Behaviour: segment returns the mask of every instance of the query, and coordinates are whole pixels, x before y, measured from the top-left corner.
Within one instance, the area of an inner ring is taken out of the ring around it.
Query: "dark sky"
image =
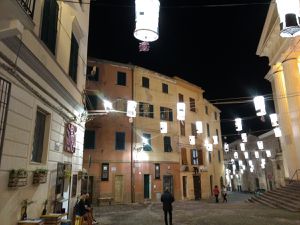
[[[89,48],[88,55],[92,57],[124,63],[129,63],[153,70],[168,76],[178,76],[201,87],[205,90],[204,97],[209,100],[229,98],[247,97],[251,98],[257,95],[272,94],[270,83],[263,78],[269,69],[267,58],[257,57],[256,51],[268,9],[270,0],[211,0],[207,1],[195,0],[160,0],[159,39],[151,43],[149,52],[139,52],[138,46],[139,42],[133,35],[135,24],[135,15],[134,0],[99,0],[92,2],[90,14]],[[268,118],[263,122],[256,117],[253,103],[241,104],[216,105],[222,111],[221,118],[222,134],[232,138],[229,134],[236,134],[233,122],[225,122],[229,119],[251,117],[243,122],[245,132],[269,129],[270,123]],[[267,107],[268,113],[274,112],[272,101],[269,101]]]

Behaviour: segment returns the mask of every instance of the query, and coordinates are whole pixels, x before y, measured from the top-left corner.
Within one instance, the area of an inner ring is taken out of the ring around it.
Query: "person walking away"
[[[223,185],[221,193],[223,198],[223,203],[226,202],[227,204],[227,191],[225,186]]]
[[[164,215],[165,225],[168,225],[168,220],[167,216],[169,213],[169,225],[172,225],[172,203],[174,202],[174,198],[172,194],[169,191],[167,187],[161,197],[161,202],[163,203],[163,207]]]
[[[76,215],[77,215],[84,218],[84,219],[87,223],[87,225],[92,225],[92,221],[90,216],[88,214],[89,212],[85,204],[86,196],[87,195],[83,194],[80,197],[80,199],[78,203],[77,202],[76,211]]]
[[[91,220],[93,221],[93,224],[97,224],[97,222],[94,218],[93,213],[93,209],[91,205],[91,199],[89,193],[86,193],[85,196],[86,196],[85,201],[85,208],[86,208],[88,212],[87,213],[90,218],[88,219]]]
[[[214,193],[216,203],[220,202],[219,201],[218,197],[219,195],[219,190],[217,185],[216,184],[213,190],[213,195]]]

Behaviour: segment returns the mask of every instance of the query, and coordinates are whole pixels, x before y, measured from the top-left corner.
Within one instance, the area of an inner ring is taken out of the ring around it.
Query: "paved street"
[[[294,213],[279,209],[273,209],[265,206],[249,203],[245,201],[250,195],[237,193],[229,193],[228,203],[215,203],[211,200],[203,201],[178,201],[174,202],[173,219],[173,225],[300,225],[300,213]],[[160,203],[153,203],[151,204],[134,204],[112,205],[104,205],[100,207],[95,207],[95,216],[100,225],[106,225],[157,225],[164,224],[162,207]]]

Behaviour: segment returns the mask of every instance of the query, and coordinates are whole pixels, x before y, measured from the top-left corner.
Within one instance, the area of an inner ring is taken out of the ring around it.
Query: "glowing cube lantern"
[[[214,135],[216,136],[213,136],[213,144],[216,145],[218,144],[218,136]]]
[[[262,116],[266,115],[265,103],[264,98],[263,96],[257,96],[253,99],[254,103],[257,116]]]
[[[230,178],[233,179],[233,175],[230,175]]]
[[[264,169],[265,168],[265,164],[261,164],[261,168]]]
[[[210,143],[206,146],[207,150],[208,151],[212,152],[213,150],[213,144],[210,144]]]
[[[248,152],[244,152],[244,156],[246,160],[247,159],[249,158],[249,153]]]
[[[253,163],[252,160],[249,160],[248,163],[251,167],[253,167]]]
[[[234,152],[234,158],[237,159],[238,159],[238,152]]]
[[[242,129],[242,122],[241,118],[237,118],[236,117],[235,122],[236,131],[241,131]]]
[[[137,103],[138,102],[134,101],[129,100],[128,102],[127,100],[127,114],[125,114],[129,117],[136,117],[136,111]]]
[[[241,174],[244,174],[244,170],[242,168],[240,171]]]
[[[157,40],[159,36],[158,34],[159,12],[160,8],[160,4],[159,0],[135,0],[135,8],[136,24],[135,28],[134,35],[135,38],[144,42],[151,42]]]
[[[113,108],[112,103],[111,102],[107,100],[103,100],[103,103],[105,111],[108,112],[112,110]]]
[[[300,18],[299,13],[300,3],[299,5],[299,0],[276,0],[278,13],[279,14],[280,22],[280,35],[283,37],[294,37],[300,35],[300,31],[299,20]]]
[[[263,157],[261,160],[261,164],[266,164],[266,161]]]
[[[242,166],[243,164],[242,160],[237,161],[239,162],[239,166]]]
[[[266,155],[268,158],[271,157],[271,151],[270,150],[266,150]]]
[[[263,145],[263,141],[257,141],[257,143],[258,149],[262,150],[264,148]]]
[[[185,119],[185,103],[180,102],[178,103],[177,104],[177,120],[184,121]]]
[[[203,128],[202,121],[196,121],[196,132],[199,133],[203,133]]]
[[[279,125],[278,122],[278,117],[276,113],[271,114],[269,116],[271,121],[272,127],[275,127]]]
[[[274,128],[274,131],[275,137],[281,137],[282,135],[281,129],[279,127],[275,127],[277,128]]]
[[[252,173],[254,172],[254,168],[252,166],[250,169],[251,174]]]
[[[167,133],[168,131],[167,126],[167,122],[160,122],[160,133]]]
[[[246,170],[246,166],[244,165],[242,165],[242,169],[245,170]]]
[[[224,151],[227,152],[229,151],[229,147],[228,143],[224,143]]]
[[[231,163],[233,164],[234,163],[234,159],[231,159]]]
[[[240,143],[240,147],[241,151],[245,151],[245,143]]]
[[[242,133],[241,136],[242,142],[247,142],[247,133]]]
[[[190,145],[195,145],[195,136],[189,136],[189,141]]]
[[[253,152],[255,153],[255,158],[259,158],[259,152],[257,151]]]

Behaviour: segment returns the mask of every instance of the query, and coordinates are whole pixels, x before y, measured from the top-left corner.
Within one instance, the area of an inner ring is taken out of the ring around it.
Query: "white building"
[[[18,0],[0,0],[0,7],[0,119],[0,212],[1,224],[14,225],[21,219],[22,211],[22,204],[23,200],[34,201],[27,208],[27,214],[29,218],[38,218],[42,212],[45,200],[48,200],[47,212],[60,212],[63,207],[66,212],[71,212],[80,190],[80,180],[77,175],[82,168],[84,125],[83,119],[84,111],[82,95],[85,84],[85,72],[86,68],[89,14],[89,4],[76,4],[53,0],[30,1]],[[47,180],[40,184],[33,184],[33,172],[38,169],[47,169]],[[18,176],[24,175],[23,178],[15,178],[9,173],[13,170],[19,170]]]

